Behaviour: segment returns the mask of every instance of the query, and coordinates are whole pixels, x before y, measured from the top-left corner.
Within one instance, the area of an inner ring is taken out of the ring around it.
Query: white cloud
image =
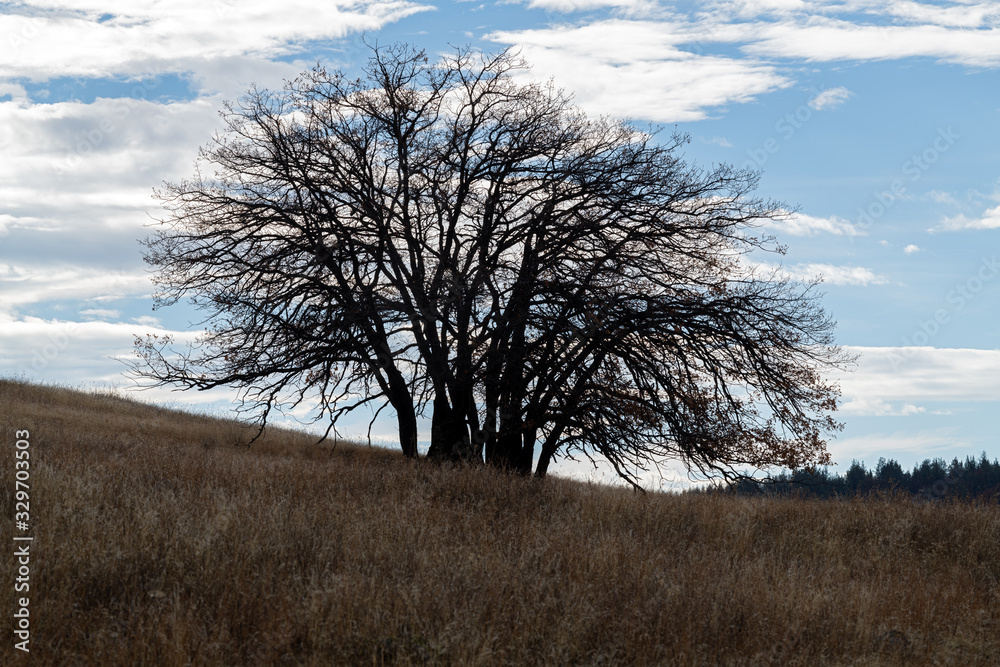
[[[159,104],[147,101],[100,98],[90,104],[75,102],[19,105],[12,102],[0,103],[0,141],[5,145],[0,166],[0,227],[10,241],[30,250],[14,255],[5,255],[0,271],[0,314],[13,318],[14,310],[47,301],[74,300],[84,302],[126,296],[142,296],[151,293],[149,278],[143,271],[138,239],[149,234],[145,227],[160,210],[150,191],[154,185],[188,176],[199,145],[207,141],[218,124],[219,99]]]
[[[878,406],[881,402],[897,404],[915,404],[932,401],[968,402],[979,401],[1000,401],[1000,384],[995,381],[1000,375],[1000,350],[918,347],[847,347],[846,351],[860,354],[856,371],[838,376],[846,402],[859,401],[858,406]]]
[[[994,403],[1000,402],[1000,385],[995,381],[1000,374],[1000,350],[918,347],[873,347],[845,346],[846,352],[860,355],[854,372],[835,372],[829,377],[842,388],[841,413],[850,433],[853,420],[860,417],[907,417],[906,422],[914,424],[907,429],[882,434],[868,426],[863,435],[833,439],[828,448],[843,469],[854,458],[873,464],[879,456],[895,457],[905,466],[933,456],[964,456],[982,449],[981,443],[969,438],[970,424],[957,422],[951,415],[957,412],[967,413],[972,424],[983,418],[972,416],[995,413]],[[986,436],[992,443],[992,431],[987,431]]]
[[[125,367],[114,359],[131,357],[132,353],[134,336],[147,333],[172,334],[180,341],[192,341],[196,334],[189,332],[170,332],[137,324],[97,322],[79,322],[26,318],[18,321],[5,322],[0,329],[0,368],[22,373],[30,379],[61,382],[120,381]]]
[[[937,203],[953,204],[954,205],[958,203],[956,199],[949,193],[935,190],[931,190],[925,194],[923,198],[925,198]]]
[[[0,81],[0,99],[2,99],[9,96],[11,99],[7,101],[12,101],[19,105],[24,104],[27,100],[27,91],[21,84],[8,83]]]
[[[795,236],[814,236],[820,233],[827,233],[835,235],[852,237],[867,235],[864,231],[860,230],[847,220],[835,216],[825,217],[818,217],[797,213],[791,213],[780,219],[768,221],[764,226],[770,229]]]
[[[910,245],[905,246],[903,250],[904,254],[912,254],[920,252],[921,250],[917,245],[913,244],[908,244]]]
[[[315,3],[309,0],[288,0],[280,4],[240,3],[230,0],[207,2],[184,0],[166,3],[144,0],[100,2],[93,0],[29,0],[0,14],[0,31],[9,47],[0,63],[0,77],[23,78],[40,81],[62,76],[93,78],[178,70],[175,64],[210,61],[241,56],[264,58],[286,56],[300,50],[303,43],[313,40],[339,38],[353,31],[374,30],[419,11],[428,10],[430,6],[404,0]],[[110,14],[112,19],[101,22],[100,17]]]
[[[533,66],[531,77],[537,79],[554,77],[559,86],[575,93],[577,101],[591,112],[662,122],[694,121],[707,117],[710,109],[728,104],[748,102],[756,96],[788,86],[790,82],[771,65],[753,61],[690,53],[677,47],[697,39],[682,26],[664,22],[610,19],[579,26],[558,26],[545,29],[495,32],[486,37],[492,41],[517,46]]]
[[[822,91],[809,101],[808,105],[815,110],[823,110],[836,108],[845,102],[853,93],[844,87],[837,87]]]
[[[222,101],[217,99],[161,104],[141,100],[101,98],[90,104],[75,102],[19,106],[11,102],[0,103],[0,140],[6,145],[0,167],[0,197],[7,215],[25,218],[17,223],[23,226],[92,224],[97,220],[107,224],[109,213],[139,214],[134,225],[149,221],[140,213],[151,205],[150,188],[164,180],[188,175],[197,147],[207,141],[219,122],[216,112]]]
[[[651,11],[658,4],[653,0],[530,0],[527,4],[528,8],[567,13],[607,8],[613,8],[625,10],[631,13]]]
[[[726,148],[732,148],[733,144],[724,137],[713,137],[703,141],[706,143]]]
[[[133,296],[144,296],[151,293],[152,287],[149,276],[144,273],[124,274],[94,267],[64,266],[43,266],[0,264],[0,318],[12,318],[14,309],[32,304],[63,300],[96,301]]]
[[[976,3],[965,0],[950,6],[935,5],[907,0],[897,0],[881,6],[886,13],[913,23],[919,23],[958,28],[975,28],[995,26],[1000,18],[1000,6],[995,2]]]
[[[949,62],[982,67],[994,67],[1000,65],[1000,28],[970,30],[930,24],[901,26],[891,25],[859,24],[848,20],[815,16],[772,23],[757,23],[746,26],[748,43],[742,48],[747,54],[762,57],[787,58],[812,62],[880,60],[893,60],[917,57],[927,57]]]
[[[963,456],[976,451],[974,444],[958,436],[954,428],[935,428],[916,430],[899,430],[887,433],[873,432],[865,435],[833,440],[829,444],[828,449],[842,472],[846,470],[852,460],[864,461],[869,468],[874,467],[879,457],[895,458],[905,468],[925,459],[939,457],[948,458],[960,451]]]
[[[840,412],[846,415],[869,416],[909,416],[926,413],[926,409],[910,403],[905,403],[901,405],[894,405],[880,398],[857,398],[849,401],[840,406]]]
[[[781,16],[790,15],[802,10],[810,9],[810,3],[805,0],[723,0],[712,4],[718,8],[717,13],[726,16],[738,16],[744,18],[752,18],[762,16]]]
[[[804,281],[809,281],[821,276],[824,283],[841,286],[858,286],[879,285],[888,283],[888,279],[867,268],[858,266],[847,266],[818,263],[810,263],[806,264],[799,264],[783,268],[784,273],[794,279]]]
[[[787,77],[771,63],[756,59],[786,58],[799,61],[880,60],[925,57],[980,67],[1000,66],[1000,4],[983,4],[930,9],[917,3],[850,2],[838,5],[794,0],[717,2],[687,15],[662,5],[658,20],[601,19],[581,24],[553,26],[545,29],[498,31],[485,36],[492,41],[519,46],[541,79],[553,76],[592,111],[665,123],[706,119],[713,108],[747,101],[791,84]],[[565,12],[604,7],[626,8],[625,15],[637,16],[640,6],[648,17],[656,16],[641,0],[533,0],[530,6]],[[832,109],[845,102],[853,93],[840,85],[820,92],[808,104],[814,109]],[[710,54],[707,49],[716,44],[735,44],[751,59]]]
[[[118,310],[111,309],[89,308],[91,309],[80,310],[79,314],[84,317],[102,320],[115,319],[119,319],[122,313]]]
[[[1000,205],[986,210],[981,216],[970,218],[962,214],[956,216],[943,218],[940,224],[927,230],[931,232],[944,231],[955,231],[972,229],[976,230],[1000,228]]]

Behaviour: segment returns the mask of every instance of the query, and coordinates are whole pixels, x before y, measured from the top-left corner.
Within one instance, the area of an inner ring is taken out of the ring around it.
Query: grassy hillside
[[[201,664],[682,664],[991,665],[1000,653],[1000,507],[968,504],[922,504],[905,501],[813,501],[697,495],[650,495],[553,479],[541,483],[476,469],[447,469],[360,447],[316,447],[309,436],[276,432],[250,449],[238,445],[245,432],[236,424],[149,407],[125,400],[0,380],[0,424],[5,444],[0,504],[5,544],[13,543],[14,429],[31,430],[31,659],[35,664],[168,665]],[[10,611],[3,614],[0,664],[23,664],[29,658],[13,648]],[[5,609],[13,610],[13,558],[5,548]]]

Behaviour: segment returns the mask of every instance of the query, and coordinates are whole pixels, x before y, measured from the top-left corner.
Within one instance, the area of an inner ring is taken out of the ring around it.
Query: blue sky
[[[677,127],[693,136],[685,157],[702,165],[725,162],[762,169],[759,195],[785,202],[799,213],[769,230],[789,248],[782,269],[794,277],[824,276],[824,304],[838,322],[837,340],[861,357],[855,371],[842,376],[844,430],[829,446],[838,463],[894,456],[906,467],[930,456],[1000,455],[996,430],[1000,380],[1000,2],[732,1],[669,4],[652,0],[533,0],[529,2],[242,2],[214,0],[172,2],[0,1],[0,373],[77,386],[129,386],[118,359],[130,356],[133,335],[166,330],[191,340],[197,315],[184,307],[152,312],[148,278],[137,242],[158,210],[151,188],[190,175],[198,149],[219,125],[217,111],[252,83],[274,88],[316,62],[356,72],[371,42],[409,41],[436,55],[461,44],[491,50],[514,46],[534,67],[524,78],[554,79],[588,112]],[[219,411],[229,409],[231,394],[195,395],[153,390],[146,399]],[[391,441],[391,420],[375,429]],[[362,424],[346,424],[345,435],[363,430]]]

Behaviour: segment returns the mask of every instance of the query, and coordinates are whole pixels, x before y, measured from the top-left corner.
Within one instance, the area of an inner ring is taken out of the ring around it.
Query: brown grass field
[[[998,665],[1000,655],[1000,506],[923,503],[900,499],[816,501],[695,494],[647,494],[550,478],[542,482],[474,468],[450,469],[359,446],[316,446],[311,436],[276,430],[250,448],[238,445],[248,430],[230,422],[156,408],[120,398],[0,380],[0,420],[3,436],[2,525],[5,544],[13,545],[15,429],[29,429],[31,460],[30,656],[14,649],[11,626],[15,605],[13,548],[3,549],[5,601],[0,664],[85,665],[409,665]]]

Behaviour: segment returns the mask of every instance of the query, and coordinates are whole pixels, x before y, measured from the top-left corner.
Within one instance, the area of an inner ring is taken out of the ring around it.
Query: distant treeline
[[[984,451],[978,460],[970,455],[964,461],[954,458],[950,464],[941,458],[925,460],[910,471],[904,470],[898,462],[892,459],[880,458],[874,469],[866,467],[864,463],[855,460],[843,475],[833,474],[827,469],[784,471],[767,481],[745,479],[727,484],[727,491],[742,494],[789,495],[800,497],[826,497],[866,495],[888,492],[902,492],[929,499],[959,498],[984,500],[995,502],[1000,498],[1000,462],[996,458],[991,462]]]

